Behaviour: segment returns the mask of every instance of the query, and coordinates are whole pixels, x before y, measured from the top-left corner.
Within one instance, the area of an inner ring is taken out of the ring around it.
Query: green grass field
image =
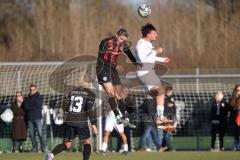
[[[173,137],[171,140],[171,144],[172,142],[173,149],[177,150],[186,151],[201,150],[205,151],[210,150],[210,146],[211,138],[208,136],[202,136],[197,139],[197,137],[190,136],[188,137]],[[10,138],[0,138],[0,151],[11,151],[12,149],[12,142]],[[224,146],[225,150],[232,150],[233,148],[233,138],[229,136],[225,136],[224,141]],[[54,148],[52,148],[53,145],[53,147],[60,143],[62,143],[62,138],[54,138],[53,140],[54,144],[52,145],[51,146],[51,141],[49,137],[46,142],[47,144],[47,150],[50,151]],[[24,143],[23,148],[26,150],[30,150],[32,147],[31,142],[29,137],[28,140],[25,142]],[[135,150],[138,146],[139,141],[139,137],[134,137],[133,142],[133,147]],[[79,145],[79,142],[77,138],[74,142],[72,151],[76,151]],[[113,149],[117,149],[116,148],[117,139],[114,137],[112,137],[112,143]],[[94,143],[96,143],[95,139],[94,138]]]
[[[130,153],[127,155],[122,155],[118,153],[110,153],[106,155],[105,156],[94,153],[92,155],[91,160],[239,160],[240,158],[240,152],[167,152],[163,153],[151,152],[152,153],[146,152],[136,152],[134,153]],[[10,153],[3,153],[1,154],[0,155],[0,160],[44,160],[45,156],[44,154],[22,153],[23,154],[18,153],[14,154]],[[82,157],[81,153],[61,153],[60,155],[56,156],[54,160],[80,160],[83,158]]]

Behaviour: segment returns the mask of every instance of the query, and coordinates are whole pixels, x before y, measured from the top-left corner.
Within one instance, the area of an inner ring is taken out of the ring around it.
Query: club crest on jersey
[[[175,105],[172,103],[168,103],[168,107],[173,107]]]
[[[103,77],[103,81],[107,81],[109,79],[107,77]]]

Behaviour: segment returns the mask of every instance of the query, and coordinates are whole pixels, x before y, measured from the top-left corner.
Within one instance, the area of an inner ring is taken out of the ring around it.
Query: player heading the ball
[[[133,55],[131,51],[127,42],[127,40],[129,36],[128,31],[122,28],[118,30],[116,35],[102,40],[99,47],[96,70],[98,82],[100,84],[104,87],[103,88],[108,96],[108,101],[111,108],[111,109],[116,117],[117,121],[118,124],[122,123],[126,126],[132,126],[132,124],[130,124],[128,119],[124,119],[124,118],[121,113],[122,113],[126,112],[125,101],[126,98],[122,94],[125,93],[126,88],[124,88],[121,84],[121,82],[118,73],[119,69],[121,71],[125,70],[123,66],[117,64],[117,60],[120,54],[124,53],[125,54],[126,54],[133,64],[134,63],[137,67],[136,59]]]
[[[158,35],[156,28],[152,25],[152,24],[148,23],[146,25],[142,26],[141,30],[142,34],[142,38],[138,41],[136,47],[135,46],[136,51],[137,63],[142,63],[142,67],[138,67],[137,70],[137,76],[150,93],[151,96],[155,98],[157,106],[157,113],[158,119],[162,119],[161,120],[165,119],[163,115],[164,107],[164,95],[165,91],[162,85],[160,80],[156,74],[154,70],[155,63],[158,62],[168,63],[171,60],[167,57],[163,57],[165,58],[158,56],[163,53],[163,48],[160,47],[156,49],[153,47],[152,42],[155,41]]]

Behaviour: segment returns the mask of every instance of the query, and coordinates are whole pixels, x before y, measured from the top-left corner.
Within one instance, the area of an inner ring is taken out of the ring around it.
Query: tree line
[[[154,44],[156,47],[161,45],[164,49],[164,55],[171,58],[171,62],[168,66],[173,69],[190,68],[236,68],[240,67],[240,1],[236,0],[194,0],[190,2],[185,0],[172,0],[166,1],[164,5],[158,0],[151,0],[152,15],[145,19],[138,17],[135,6],[123,3],[119,0],[0,0],[0,61],[62,61],[67,60],[75,56],[84,54],[97,55],[98,47],[101,39],[114,34],[121,27],[126,28],[130,34],[130,40],[135,44],[141,36],[140,29],[143,24],[150,22],[156,26],[159,34],[158,39]],[[131,49],[134,51],[134,45]]]

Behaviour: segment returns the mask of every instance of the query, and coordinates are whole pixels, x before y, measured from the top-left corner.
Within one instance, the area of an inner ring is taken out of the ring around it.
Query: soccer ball
[[[151,14],[151,8],[146,4],[141,4],[143,5],[139,6],[138,11],[139,16],[142,16],[140,17],[145,18]]]

